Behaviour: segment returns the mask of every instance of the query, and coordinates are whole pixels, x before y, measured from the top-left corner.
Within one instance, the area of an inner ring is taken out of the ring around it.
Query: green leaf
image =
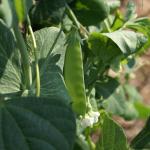
[[[58,24],[60,21],[62,17],[63,13],[65,9],[65,7],[66,1],[64,0],[41,0],[43,1],[38,1],[31,11],[30,15],[33,25],[41,27],[42,26],[48,26],[52,24]]]
[[[18,21],[22,22],[23,21],[26,19],[27,14],[29,10],[32,5],[32,0],[2,0],[1,4],[0,5],[0,18],[2,18],[6,23],[8,27],[13,27],[11,26],[17,25]]]
[[[150,47],[150,32],[149,34],[150,26],[150,19],[148,17],[144,17],[142,18],[138,18],[132,21],[128,22],[126,26],[127,26],[127,28],[137,31],[145,35],[148,40],[147,41],[144,45],[139,51],[139,53],[142,53]]]
[[[127,150],[127,141],[124,133],[122,128],[114,121],[106,115],[105,115],[103,119],[102,132],[102,134],[99,140],[99,143],[97,143],[97,150]]]
[[[52,97],[58,96],[56,97],[66,99],[66,102],[69,102],[69,98],[68,95],[64,82],[62,75],[62,73],[64,62],[65,52],[66,48],[64,44],[65,44],[65,35],[62,33],[60,34],[58,39],[56,42],[54,48],[53,45],[55,40],[59,33],[60,29],[55,27],[51,27],[49,28],[44,28],[34,33],[37,44],[37,51],[38,55],[40,72],[41,88],[41,96],[47,97],[51,96]],[[34,50],[33,45],[31,38],[32,37],[28,37],[28,50],[32,52]],[[31,92],[33,96],[35,93],[35,83],[34,81],[30,92]],[[31,56],[31,60],[34,67],[34,56]]]
[[[136,102],[135,101],[134,106],[138,112],[139,119],[140,118],[144,118],[145,119],[149,117],[150,115],[150,106],[147,105],[141,102]]]
[[[106,78],[102,81],[97,82],[95,87],[96,89],[96,96],[100,98],[101,97],[103,97],[105,99],[112,95],[113,93],[119,85],[119,82],[114,78],[108,77]]]
[[[147,41],[146,37],[143,34],[134,32],[135,31],[123,30],[119,30],[111,33],[104,33],[104,35],[111,39],[118,47],[123,52],[121,53],[127,54],[131,54],[139,50]]]
[[[120,11],[117,11],[115,17],[114,16],[110,16],[110,17],[114,17],[113,24],[111,26],[111,31],[115,31],[121,28],[124,24],[124,17]]]
[[[1,101],[0,104],[0,149],[3,150],[9,149],[14,150],[53,150],[57,149],[60,150],[62,149],[67,150],[71,150],[73,147],[75,135],[75,120],[74,115],[70,108],[67,107],[62,101],[62,99],[58,100],[59,99],[34,98],[34,97],[30,98],[23,98],[13,99],[5,101]]]
[[[117,31],[109,33],[100,33],[94,32],[89,36],[88,43],[89,47],[94,55],[97,57],[98,57],[106,63],[110,63],[112,64],[115,60],[119,59],[120,61],[122,58],[126,58],[129,55],[134,53],[138,51],[144,46],[147,41],[147,39],[143,34],[134,32],[135,31],[123,30],[117,30]]]
[[[131,147],[135,149],[135,150],[144,149],[142,150],[146,149],[150,149],[150,118],[149,118],[145,126],[139,134],[133,139],[131,143]]]
[[[120,50],[115,43],[110,40],[109,39],[108,37],[101,33],[93,32],[89,37],[88,41],[88,45],[93,54],[97,57],[99,57],[100,60],[103,60],[104,63],[112,62],[115,59],[122,54]]]
[[[138,93],[134,88],[134,87],[127,85],[122,85],[124,86],[119,86],[117,90],[107,99],[103,102],[104,108],[109,112],[113,114],[121,116],[128,120],[134,119],[138,117],[138,112],[134,106],[134,103],[139,100],[141,99],[141,97]]]
[[[14,15],[14,11],[13,4],[12,0],[2,0],[0,4],[0,18],[2,18],[4,20],[8,27],[10,27],[15,23],[13,22],[17,21]]]
[[[134,1],[132,0],[130,0],[127,5],[126,13],[125,16],[125,20],[126,22],[134,19],[137,17],[136,9],[136,5]]]
[[[20,91],[21,90],[21,86],[22,82],[21,79],[21,72],[20,57],[19,57],[20,55],[16,48],[15,41],[14,37],[9,28],[7,28],[5,24],[0,20],[0,34],[1,32],[0,41],[0,95],[7,95],[14,93],[14,94]]]
[[[109,8],[107,2],[107,0],[79,0],[75,2],[74,6],[72,6],[73,10],[74,11],[76,16],[77,16],[77,19],[84,25],[88,25],[86,26],[98,24],[99,23],[105,19],[109,14]]]

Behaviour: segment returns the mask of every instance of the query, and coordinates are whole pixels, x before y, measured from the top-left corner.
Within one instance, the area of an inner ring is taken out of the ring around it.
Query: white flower
[[[85,115],[85,116],[81,121],[81,126],[85,128],[88,127],[92,127],[94,123],[97,123],[98,121],[98,117],[99,119],[100,113],[98,112],[90,111],[89,113]]]
[[[94,119],[87,115],[86,114],[85,118],[82,119],[81,122],[82,127],[86,128],[87,127],[92,126],[94,122]]]
[[[91,110],[90,115],[94,120],[94,123],[97,123],[98,121],[98,119],[100,115],[100,114],[101,113],[92,111]]]

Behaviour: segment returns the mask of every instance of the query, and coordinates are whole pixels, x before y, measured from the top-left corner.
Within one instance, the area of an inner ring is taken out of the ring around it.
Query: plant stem
[[[91,85],[88,90],[87,95],[86,93],[87,97],[89,97],[93,89],[94,88],[99,74],[102,74],[105,70],[105,64],[103,67],[103,64],[99,63],[97,70],[95,74],[96,74],[96,77],[94,78],[93,79],[90,85]]]
[[[63,28],[61,27],[52,45],[48,54],[47,53],[47,58],[49,58],[50,54],[54,48],[57,43],[58,40],[63,30]]]
[[[52,51],[57,43],[58,40],[63,30],[63,28],[61,27],[52,45],[47,55],[43,64],[40,68],[39,73],[39,80],[41,75],[42,76],[46,70],[46,68],[49,62],[49,58]],[[35,84],[35,81],[33,81],[32,88]],[[63,20],[63,18],[65,14],[63,14],[62,18]],[[36,71],[38,71],[37,69]]]
[[[87,35],[89,35],[89,32],[86,30],[86,28],[78,21],[74,13],[73,12],[70,7],[66,4],[66,11],[68,15],[71,19],[76,27],[80,30],[80,32],[83,36],[85,36],[85,34]],[[83,33],[83,32],[85,32]],[[84,33],[86,33],[84,34]],[[86,38],[87,38],[87,37]]]
[[[105,23],[106,28],[109,33],[112,32],[107,21],[108,20],[104,20],[104,25]]]
[[[31,36],[31,39],[33,43],[34,52],[35,62],[36,76],[36,95],[37,97],[40,96],[40,75],[38,62],[37,47],[37,46],[34,34],[32,29],[30,20],[29,16],[27,16],[27,20],[29,32]]]
[[[17,45],[20,51],[23,62],[24,80],[25,78],[25,88],[30,89],[32,82],[32,73],[30,64],[29,57],[26,45],[22,35],[19,29],[18,24],[17,26],[13,26],[15,27],[13,28],[17,42]]]
[[[83,150],[90,150],[90,148],[87,141],[85,140],[84,139],[81,135],[77,136],[76,141],[76,142],[82,149]]]
[[[80,24],[73,12],[67,4],[66,5],[66,10],[68,15],[76,26],[77,26],[78,29],[80,29]]]
[[[95,150],[96,145],[95,145],[90,136],[90,135],[89,133],[87,140],[89,144],[90,148],[90,150]]]

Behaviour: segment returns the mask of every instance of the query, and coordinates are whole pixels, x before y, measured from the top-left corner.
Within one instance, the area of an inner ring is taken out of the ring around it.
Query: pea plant
[[[131,75],[137,64],[136,58],[140,56],[150,47],[150,19],[145,17],[137,19],[136,8],[133,1],[129,1],[126,9],[126,13],[122,14],[119,10],[120,4],[120,0],[26,0],[0,0],[0,150],[111,150],[150,149],[150,121],[148,118],[150,114],[150,108],[143,103],[141,95],[138,92],[129,82]],[[131,120],[140,118],[147,119],[147,123],[140,133],[129,143],[121,126],[113,120],[113,116],[119,116],[127,120]],[[115,73],[114,77],[111,72]]]

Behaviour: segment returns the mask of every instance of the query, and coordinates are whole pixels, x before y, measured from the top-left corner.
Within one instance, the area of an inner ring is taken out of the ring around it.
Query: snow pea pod
[[[74,111],[79,115],[84,115],[86,112],[86,97],[84,79],[83,64],[81,47],[80,42],[80,38],[78,33],[76,29],[72,29],[72,31],[68,37],[67,43],[67,47],[65,56],[64,73],[64,77],[66,85],[67,88],[72,100],[72,106]]]

